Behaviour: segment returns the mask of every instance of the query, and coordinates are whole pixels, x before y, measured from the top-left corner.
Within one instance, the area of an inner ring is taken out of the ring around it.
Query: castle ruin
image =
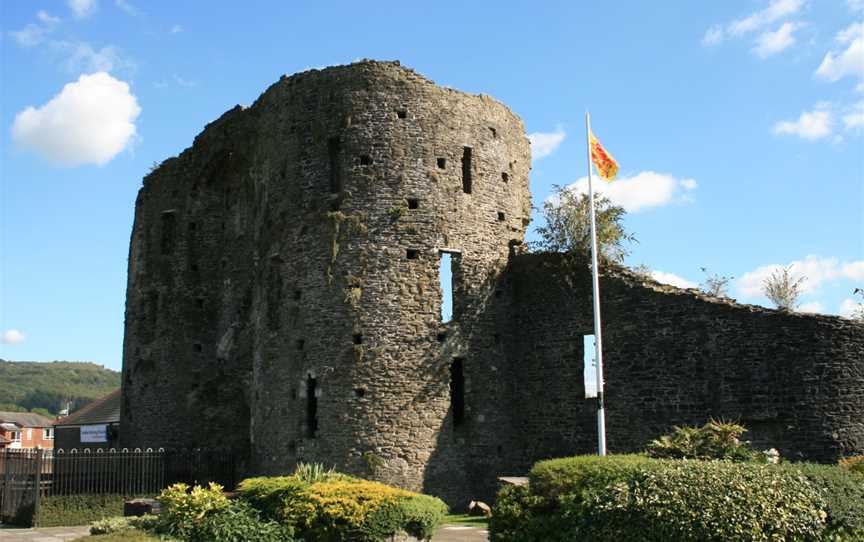
[[[554,254],[524,254],[520,247],[530,219],[530,149],[521,120],[498,101],[441,87],[397,63],[365,61],[281,78],[248,108],[236,107],[206,127],[191,147],[148,174],[138,196],[130,248],[124,348],[121,441],[126,446],[223,447],[248,455],[248,474],[289,473],[298,461],[319,462],[346,472],[437,495],[454,504],[493,492],[496,476],[523,473],[536,459],[595,451],[594,402],[583,398],[583,335],[592,333],[589,267]],[[702,424],[711,416],[742,420],[755,444],[776,447],[788,458],[828,461],[864,450],[864,325],[837,317],[793,314],[745,305],[659,284],[622,269],[608,268],[601,277],[606,365],[608,446],[614,452],[637,450],[675,424]],[[452,262],[453,320],[441,322],[440,264],[445,254]]]

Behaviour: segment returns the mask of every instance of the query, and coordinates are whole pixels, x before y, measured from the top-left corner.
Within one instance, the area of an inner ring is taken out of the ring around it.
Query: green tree
[[[537,230],[541,238],[534,246],[542,251],[573,253],[590,253],[591,247],[590,212],[588,195],[577,193],[567,188],[555,185],[553,197],[544,202],[542,210],[546,223]],[[599,252],[599,256],[603,259],[621,264],[629,251],[624,247],[625,243],[637,242],[635,236],[624,229],[623,221],[626,211],[620,206],[615,205],[603,195],[595,194],[595,214]]]

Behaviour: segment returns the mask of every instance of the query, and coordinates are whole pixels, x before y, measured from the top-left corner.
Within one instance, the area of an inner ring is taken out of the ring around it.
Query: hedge
[[[440,499],[414,493],[383,484],[334,473],[312,483],[307,483],[295,476],[247,479],[238,486],[239,495],[261,511],[265,516],[276,520],[291,528],[297,538],[312,541],[350,540],[361,542],[373,542],[384,541],[402,531],[421,539],[429,539],[442,522],[447,512],[447,507]]]
[[[41,497],[38,516],[33,519],[34,526],[43,527],[71,526],[86,525],[95,521],[114,516],[123,516],[123,502],[136,497],[127,495],[107,494],[105,495],[74,495]]]
[[[494,542],[563,542],[567,540],[681,541],[858,540],[864,507],[863,488],[852,476],[833,466],[801,465],[780,466],[722,461],[661,460],[638,456],[584,456],[538,462],[530,472],[528,488],[506,487],[499,493],[490,524],[490,539]]]

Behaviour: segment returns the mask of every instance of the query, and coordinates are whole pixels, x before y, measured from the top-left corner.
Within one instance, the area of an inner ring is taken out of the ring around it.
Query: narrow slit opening
[[[442,300],[440,310],[440,322],[445,323],[452,321],[453,309],[453,278],[452,267],[453,259],[450,253],[443,252],[440,254],[439,269],[439,283],[442,293]]]
[[[462,168],[462,172],[463,192],[467,194],[472,194],[472,151],[471,147],[463,147]]]
[[[310,375],[307,378],[306,385],[307,411],[306,428],[307,438],[315,438],[318,428],[318,420],[317,416],[318,402],[316,395],[317,389],[317,380]]]
[[[464,364],[462,358],[454,358],[450,368],[450,395],[454,429],[463,425],[465,418],[465,392],[464,369]]]

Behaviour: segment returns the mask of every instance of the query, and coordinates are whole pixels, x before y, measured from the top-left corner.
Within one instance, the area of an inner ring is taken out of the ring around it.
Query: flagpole
[[[588,156],[588,178],[591,238],[591,261],[593,292],[593,303],[595,346],[597,394],[597,401],[598,455],[606,456],[605,414],[604,405],[603,376],[602,345],[598,267],[598,244],[596,234],[596,225],[592,175],[591,142],[590,113],[586,110],[585,118],[586,122],[586,133]]]

